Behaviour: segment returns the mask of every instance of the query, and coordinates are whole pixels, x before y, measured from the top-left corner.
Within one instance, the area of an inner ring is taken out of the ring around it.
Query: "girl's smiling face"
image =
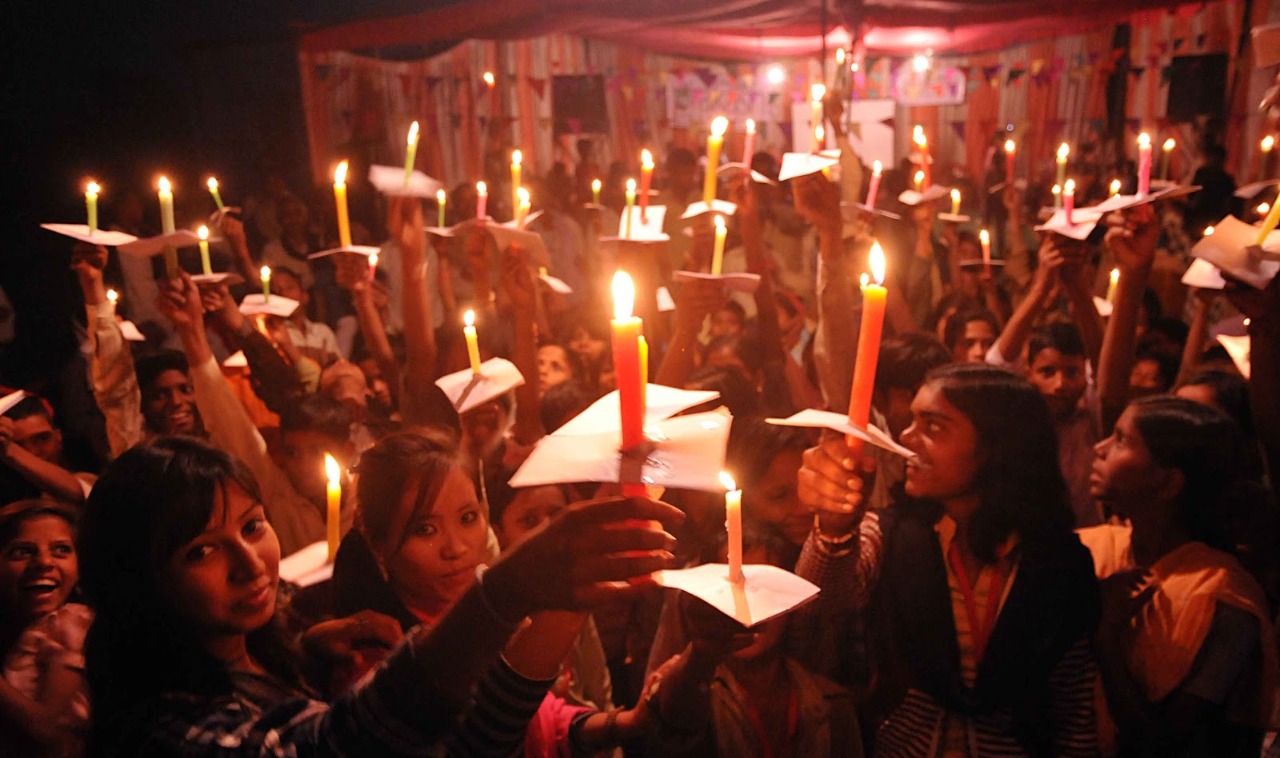
[[[907,463],[906,492],[913,497],[943,501],[970,494],[976,485],[976,475],[981,463],[976,429],[970,419],[947,401],[936,383],[925,383],[911,404],[912,424],[902,432],[902,444],[917,455]]]
[[[58,515],[47,514],[31,517],[20,524],[14,537],[0,549],[0,586],[5,612],[25,624],[62,606],[78,581],[78,564],[74,546],[74,533],[70,524]]]

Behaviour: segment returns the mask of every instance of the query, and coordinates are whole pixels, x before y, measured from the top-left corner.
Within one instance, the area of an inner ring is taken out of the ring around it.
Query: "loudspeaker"
[[[1225,115],[1225,95],[1227,88],[1228,58],[1225,54],[1174,57],[1171,62],[1166,113],[1171,122],[1189,122],[1200,116],[1221,117]]]

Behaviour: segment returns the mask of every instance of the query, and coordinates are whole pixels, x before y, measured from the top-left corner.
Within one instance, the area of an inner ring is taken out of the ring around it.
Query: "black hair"
[[[1141,300],[1143,309],[1146,315],[1148,324],[1154,324],[1163,314],[1163,310],[1160,299],[1154,289],[1150,287],[1146,287],[1143,291]]]
[[[92,744],[110,745],[112,731],[124,725],[117,718],[167,692],[177,692],[208,698],[234,691],[228,668],[200,646],[196,634],[162,595],[159,578],[166,565],[184,545],[203,532],[215,515],[218,501],[232,485],[260,501],[258,484],[246,466],[225,452],[199,440],[183,437],[160,437],[126,451],[110,465],[94,487],[83,510],[77,545],[83,590],[96,615],[85,641],[86,675],[95,709]],[[281,608],[277,607],[276,619],[247,635],[247,646],[254,659],[282,682],[301,687],[297,654],[281,621]]]
[[[73,507],[50,500],[40,499],[27,499],[9,503],[0,508],[0,546],[3,546],[15,538],[21,525],[29,520],[42,516],[54,516],[62,519],[74,529],[78,526],[79,514]]]
[[[398,533],[403,542],[405,525],[397,522],[403,515],[399,504],[411,485],[417,489],[415,510],[422,506],[434,504],[448,474],[459,462],[459,452],[455,440],[444,432],[429,428],[416,428],[388,435],[362,454],[358,466],[359,478],[357,488],[359,511],[356,525],[370,546],[377,547]]]
[[[544,429],[550,433],[561,427],[569,420],[583,411],[599,398],[600,394],[590,389],[585,383],[578,379],[573,379],[548,388],[541,399],[539,410]]]
[[[787,540],[786,536],[774,526],[748,518],[744,518],[742,529],[742,546],[744,551],[760,548],[764,549],[771,560],[778,566],[787,570],[794,570],[800,554],[800,547]],[[704,545],[698,557],[701,564],[722,562],[727,542],[727,534],[722,531]]]
[[[1000,330],[997,318],[988,310],[981,308],[965,308],[958,311],[948,318],[944,332],[944,343],[949,351],[953,350],[964,334],[965,328],[968,323],[980,321],[987,323],[995,334],[999,334]]]
[[[1134,423],[1153,461],[1162,468],[1179,470],[1185,482],[1179,500],[1183,522],[1194,539],[1224,550],[1230,550],[1230,542],[1223,534],[1218,507],[1220,498],[1236,480],[1239,470],[1241,440],[1239,428],[1227,415],[1215,408],[1188,400],[1167,395],[1158,395],[1139,399],[1130,404],[1134,412]]]
[[[743,306],[735,300],[728,299],[720,309],[734,313],[735,315],[741,323],[745,324],[747,319],[746,312]]]
[[[945,295],[938,301],[930,315],[929,328],[931,332],[936,331],[936,326],[951,308],[958,312],[979,309],[983,306],[972,298],[960,292],[956,291]]]
[[[923,332],[913,332],[885,339],[881,344],[874,387],[879,392],[886,392],[891,389],[901,389],[916,392],[923,383],[929,372],[950,362],[951,355],[947,348],[932,334]]]
[[[1048,408],[1039,392],[1024,378],[1003,369],[980,364],[950,364],[930,373],[925,385],[936,385],[945,400],[963,414],[974,426],[982,462],[973,478],[981,504],[970,522],[968,536],[969,547],[982,561],[995,562],[999,546],[1014,532],[1024,540],[1052,541],[1070,535],[1075,523],[1059,462],[1057,434]]]
[[[1244,437],[1251,439],[1256,436],[1247,381],[1237,374],[1217,369],[1201,369],[1188,378],[1181,386],[1205,386],[1212,390],[1215,400],[1215,407],[1234,420]]]
[[[1053,349],[1065,356],[1078,357],[1088,357],[1079,328],[1074,323],[1056,322],[1047,325],[1035,331],[1031,336],[1028,343],[1027,364],[1032,364],[1039,353],[1046,349]]]
[[[1167,316],[1161,316],[1149,320],[1147,328],[1137,348],[1139,352],[1156,343],[1156,336],[1162,336],[1180,349],[1185,345],[1190,330],[1186,323],[1179,319]]]
[[[774,457],[785,451],[802,451],[812,446],[808,434],[798,428],[771,424],[759,417],[735,417],[731,426],[725,457],[725,463],[741,489],[748,488],[767,472]]]
[[[713,353],[724,350],[730,352],[740,359],[749,375],[754,378],[763,370],[764,362],[764,352],[763,347],[757,339],[746,334],[724,335],[713,338],[703,349],[704,360]]]
[[[41,416],[53,423],[53,417],[41,398],[33,395],[27,395],[6,412],[3,415],[14,421],[18,421],[35,416]]]
[[[184,354],[180,352],[171,350],[162,350],[137,359],[135,363],[135,373],[139,387],[144,394],[160,375],[168,371],[177,371],[185,375],[189,375],[189,365]]]
[[[691,390],[713,390],[719,393],[719,404],[725,406],[736,419],[760,414],[760,398],[755,389],[741,372],[721,367],[705,366],[695,370],[685,379],[684,388]]]
[[[1145,361],[1150,361],[1154,363],[1158,371],[1160,384],[1158,392],[1167,392],[1172,388],[1177,376],[1181,357],[1163,349],[1153,347],[1141,351],[1137,353],[1134,363]]]
[[[285,406],[280,415],[280,431],[286,432],[311,430],[337,440],[348,440],[352,421],[350,411],[346,405],[326,395],[312,394]]]

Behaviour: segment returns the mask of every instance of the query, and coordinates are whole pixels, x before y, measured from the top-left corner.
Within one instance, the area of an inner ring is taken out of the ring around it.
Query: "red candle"
[[[622,270],[614,275],[612,286],[614,305],[614,318],[611,322],[612,345],[615,379],[619,394],[621,429],[621,440],[623,449],[632,449],[644,443],[644,397],[640,342],[643,324],[641,319],[632,315],[634,300],[634,286],[630,277]],[[644,484],[624,484],[623,490],[625,495],[642,497],[646,495]]]
[[[476,205],[476,218],[483,222],[487,217],[487,203],[488,195],[486,182],[480,180],[476,185],[477,200]]]
[[[883,170],[882,163],[877,160],[873,162],[873,170],[866,200],[866,206],[869,208],[874,208],[876,203]]]
[[[753,155],[756,135],[756,125],[754,119],[748,118],[745,123],[745,133],[743,157],[742,162],[750,169]]]
[[[854,369],[848,418],[851,425],[864,428],[868,425],[886,306],[887,291],[883,284],[885,273],[885,257],[879,243],[874,242],[870,254],[870,266],[876,283],[870,283],[864,273],[861,288],[863,303],[858,344]],[[858,452],[863,448],[861,441],[851,436],[846,439],[851,451]]]
[[[1066,222],[1069,226],[1074,224],[1073,217],[1075,200],[1074,196],[1075,190],[1075,183],[1073,179],[1068,179],[1063,188],[1063,202]]]
[[[1138,174],[1138,182],[1137,195],[1142,196],[1150,194],[1151,154],[1151,138],[1146,132],[1139,134],[1138,141],[1139,151]]]

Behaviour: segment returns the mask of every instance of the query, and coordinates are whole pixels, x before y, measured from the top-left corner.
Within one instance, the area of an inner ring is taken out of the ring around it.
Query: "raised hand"
[[[199,289],[187,272],[180,272],[177,279],[163,279],[157,282],[159,289],[157,307],[174,325],[180,331],[192,331],[203,326],[203,319],[205,308]]]
[[[820,232],[840,234],[843,223],[841,213],[839,187],[819,172],[793,179],[793,194],[796,211],[807,221],[817,227]]]
[[[864,512],[875,474],[875,459],[867,457],[860,462],[853,457],[842,435],[825,432],[819,445],[806,451],[797,477],[799,500],[819,516],[824,532],[847,532],[859,520]]]
[[[728,299],[724,286],[720,282],[706,279],[695,279],[683,283],[676,296],[676,316],[678,328],[695,332],[701,329],[704,319],[724,306]]]
[[[503,251],[499,276],[499,288],[512,309],[519,314],[532,314],[536,306],[537,284],[531,272],[527,251],[518,245],[512,244]]]
[[[1108,215],[1106,221],[1108,228],[1104,242],[1112,252],[1119,268],[1126,271],[1144,273],[1148,271],[1154,260],[1155,250],[1160,230],[1159,220],[1151,204],[1146,204]]]

